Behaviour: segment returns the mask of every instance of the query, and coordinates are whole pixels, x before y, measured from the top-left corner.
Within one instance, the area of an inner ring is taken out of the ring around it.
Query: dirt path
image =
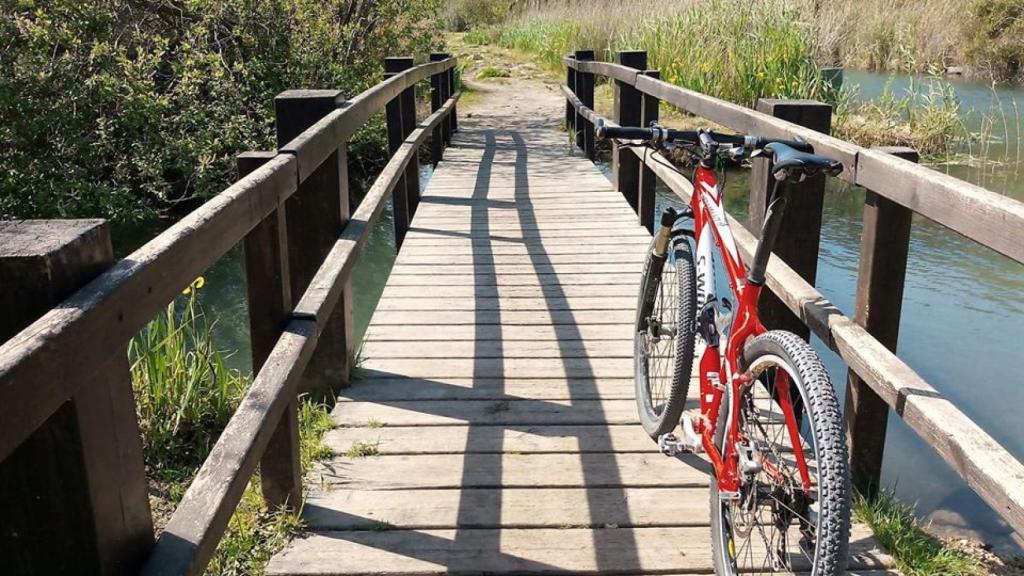
[[[467,88],[460,103],[460,114],[468,118],[474,118],[477,111],[486,110],[490,118],[482,125],[497,124],[511,117],[529,118],[531,127],[557,127],[561,125],[564,112],[564,99],[561,93],[559,80],[551,73],[509,50],[492,46],[478,46],[465,44],[458,35],[449,39],[451,53],[464,63],[463,82]],[[508,75],[501,77],[486,77],[494,73]]]

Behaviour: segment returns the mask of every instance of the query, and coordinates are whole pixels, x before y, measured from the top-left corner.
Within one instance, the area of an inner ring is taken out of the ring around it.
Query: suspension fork
[[[649,279],[656,278],[660,279],[663,269],[668,257],[668,249],[673,235],[672,231],[675,223],[680,217],[686,215],[686,211],[681,214],[671,207],[667,207],[661,216],[660,227],[654,239],[652,251],[648,254],[647,275]],[[644,282],[644,292],[641,296],[638,311],[638,330],[647,330],[647,321],[651,313],[660,283],[661,282]]]

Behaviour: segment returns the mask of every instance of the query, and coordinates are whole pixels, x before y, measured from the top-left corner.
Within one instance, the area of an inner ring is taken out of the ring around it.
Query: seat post
[[[782,186],[783,181],[773,179],[774,184],[768,197],[768,202],[761,234],[747,278],[749,283],[760,286],[764,285],[767,264],[781,229],[785,209],[789,198],[788,187]]]

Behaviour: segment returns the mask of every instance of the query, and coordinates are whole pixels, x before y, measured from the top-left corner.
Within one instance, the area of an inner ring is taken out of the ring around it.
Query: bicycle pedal
[[[672,457],[686,451],[685,447],[674,434],[670,433],[663,434],[658,437],[658,446],[662,454]]]

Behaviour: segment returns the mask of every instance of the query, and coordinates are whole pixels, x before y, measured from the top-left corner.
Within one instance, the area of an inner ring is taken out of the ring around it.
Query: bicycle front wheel
[[[714,476],[711,480],[711,523],[715,572],[720,576],[790,572],[808,573],[812,576],[838,576],[846,573],[850,520],[848,460],[837,399],[825,367],[809,344],[792,333],[773,330],[754,339],[745,349],[741,364],[756,380],[743,390],[738,417],[738,440],[745,455],[740,457],[741,488],[738,493],[721,492]],[[725,395],[715,432],[715,443],[724,454],[726,450],[729,394]],[[800,471],[797,454],[802,452],[807,477]],[[783,411],[786,397],[795,410]]]
[[[644,429],[652,438],[671,432],[679,421],[687,395],[694,350],[696,303],[695,268],[690,244],[684,236],[673,240],[665,259],[659,259],[649,251],[641,285],[635,328],[635,394],[639,418]]]

